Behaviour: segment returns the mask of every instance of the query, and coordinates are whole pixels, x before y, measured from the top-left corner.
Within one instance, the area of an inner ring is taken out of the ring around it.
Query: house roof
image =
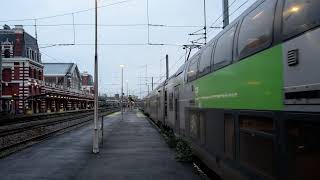
[[[75,69],[77,65],[74,63],[43,63],[44,67],[44,75],[47,76],[64,76],[68,73],[72,73]]]
[[[25,57],[26,57],[26,49],[29,48],[30,48],[39,53],[39,49],[37,41],[35,38],[26,32],[25,31],[22,26],[16,26],[16,28],[11,29],[9,26],[5,25],[3,29],[0,29],[0,42],[3,42],[1,43],[8,41],[14,44],[14,46],[17,42],[22,44],[23,48],[22,49],[22,56]],[[23,39],[20,39],[16,37],[17,32],[22,33],[23,37]],[[20,42],[21,41],[23,42]]]

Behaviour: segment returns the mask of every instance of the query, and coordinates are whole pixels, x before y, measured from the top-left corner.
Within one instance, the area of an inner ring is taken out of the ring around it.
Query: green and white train
[[[150,93],[144,100],[144,110],[154,120],[170,126],[178,136],[188,138],[192,143],[192,147],[196,155],[211,169],[223,179],[320,179],[320,133],[320,0],[259,0],[249,8],[185,63],[176,73]]]

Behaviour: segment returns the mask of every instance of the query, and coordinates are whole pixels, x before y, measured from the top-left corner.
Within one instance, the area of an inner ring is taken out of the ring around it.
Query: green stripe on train
[[[203,77],[195,81],[196,104],[197,103],[199,107],[210,108],[246,109],[265,110],[283,110],[283,92],[282,94],[283,83],[282,46],[278,45],[254,55],[241,61]]]

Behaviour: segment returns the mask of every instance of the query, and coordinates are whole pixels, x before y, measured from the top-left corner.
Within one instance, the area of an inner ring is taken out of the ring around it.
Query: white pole
[[[97,0],[95,0],[95,52],[94,71],[94,111],[94,125],[93,144],[93,153],[99,153],[99,146],[98,127],[98,45],[97,47],[98,41],[98,37],[97,26],[98,20],[97,22],[98,11],[98,7],[97,9],[98,4]]]
[[[123,71],[124,65],[120,65],[121,69],[121,115],[123,121]]]
[[[128,80],[126,81],[127,91],[127,97],[129,97],[129,91],[128,84]]]

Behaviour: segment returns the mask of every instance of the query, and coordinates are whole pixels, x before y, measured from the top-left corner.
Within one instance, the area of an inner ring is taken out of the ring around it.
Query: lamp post
[[[126,80],[126,84],[127,92],[127,97],[129,97],[129,91],[128,80]]]
[[[0,41],[0,112],[2,112],[2,46]]]
[[[99,143],[98,124],[98,44],[98,33],[97,29],[98,17],[98,0],[95,0],[95,51],[94,70],[94,111],[94,123],[93,142],[93,153],[99,153]]]
[[[123,119],[123,73],[124,65],[120,65],[121,69],[121,111],[122,121]]]

